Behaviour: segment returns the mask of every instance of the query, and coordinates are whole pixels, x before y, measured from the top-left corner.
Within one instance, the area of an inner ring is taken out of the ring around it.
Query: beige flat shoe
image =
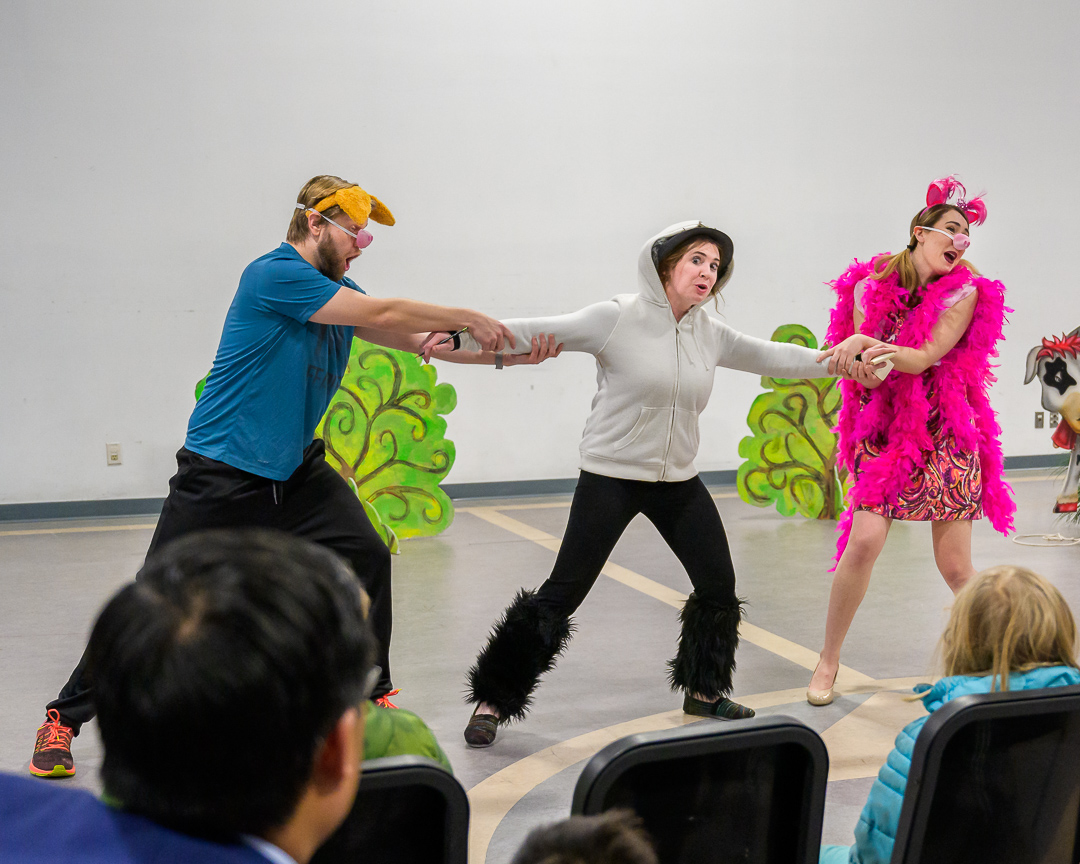
[[[823,706],[831,704],[834,700],[835,696],[834,687],[835,689],[835,675],[832,683],[834,685],[825,690],[817,690],[807,687],[806,696],[808,703],[814,706]],[[815,675],[818,668],[815,666]]]

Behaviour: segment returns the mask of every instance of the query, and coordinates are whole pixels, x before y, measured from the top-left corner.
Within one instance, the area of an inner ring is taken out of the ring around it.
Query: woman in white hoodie
[[[732,274],[733,244],[726,234],[695,221],[672,225],[645,244],[639,257],[639,293],[618,296],[567,315],[504,321],[521,345],[551,335],[568,350],[592,353],[597,359],[598,387],[580,444],[581,468],[566,531],[551,575],[536,591],[521,590],[500,619],[468,675],[468,701],[478,704],[464,734],[469,745],[483,747],[494,742],[498,724],[524,718],[540,676],[552,668],[573,630],[569,617],[585,598],[626,526],[640,512],[650,519],[686,569],[694,588],[681,612],[682,630],[675,659],[669,663],[672,688],[685,691],[684,712],[733,719],[753,716],[754,711],[730,700],[741,608],[725,532],[714,502],[693,465],[699,444],[698,416],[709,400],[716,366],[783,378],[828,377],[814,349],[748,337],[707,314],[700,306],[720,291]],[[477,350],[465,333],[460,347]]]

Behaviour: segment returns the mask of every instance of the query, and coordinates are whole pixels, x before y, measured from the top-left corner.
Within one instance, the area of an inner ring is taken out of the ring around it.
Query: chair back
[[[583,771],[574,790],[573,814],[593,814],[620,807],[630,808],[640,816],[655,842],[661,864],[706,864],[710,862],[741,862],[747,864],[813,864],[818,861],[828,769],[827,749],[816,732],[793,718],[779,716],[732,722],[706,721],[674,729],[633,735],[612,743],[594,756]]]
[[[952,864],[993,861],[998,864],[1075,864],[1080,858],[1080,686],[963,696],[942,706],[927,720],[916,741],[891,862],[895,864],[948,861]]]
[[[469,808],[466,792],[453,775],[436,762],[423,757],[410,755],[389,757],[365,761],[355,804],[346,820],[316,853],[310,864],[400,864],[414,861],[429,864],[467,864]]]

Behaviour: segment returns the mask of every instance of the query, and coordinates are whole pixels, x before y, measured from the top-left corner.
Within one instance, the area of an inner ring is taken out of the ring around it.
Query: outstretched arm
[[[404,334],[367,327],[359,327],[354,330],[355,335],[367,341],[387,347],[421,355],[425,361],[436,359],[463,364],[496,365],[496,351],[452,351],[452,342],[436,347],[426,346],[431,334],[425,333]],[[561,353],[563,345],[557,344],[552,333],[532,338],[530,354],[504,354],[501,361],[503,366],[534,365],[557,356]]]
[[[931,332],[931,338],[919,348],[892,345],[858,332],[821,354],[820,358],[829,358],[829,368],[832,373],[849,372],[853,378],[861,372],[860,363],[869,365],[874,359],[886,354],[893,354],[894,371],[912,374],[920,374],[939,360],[957,344],[971,322],[978,296],[977,292],[973,292],[943,312]],[[862,326],[863,314],[856,306],[854,317],[854,323],[856,331]]]
[[[463,364],[483,365],[499,367],[507,367],[519,365],[535,365],[558,356],[562,352],[564,345],[556,342],[553,334],[532,337],[530,354],[518,354],[484,351],[447,350],[448,346],[441,346],[431,351],[429,358]]]
[[[831,377],[827,364],[818,362],[819,352],[805,346],[761,339],[743,334],[721,322],[713,320],[713,325],[721,330],[721,337],[716,365],[762,375],[784,378],[810,378]]]
[[[451,330],[467,326],[474,337],[478,348],[502,352],[505,346],[516,347],[515,338],[508,329],[499,322],[475,310],[440,306],[404,298],[377,298],[343,287],[307,320],[322,324],[344,325],[408,335],[418,331]]]
[[[557,344],[564,346],[565,350],[595,354],[601,351],[619,320],[619,306],[613,299],[588,306],[576,312],[562,315],[531,318],[509,319],[501,323],[515,336],[521,346],[530,346],[533,338],[553,336]],[[474,352],[480,348],[470,329],[461,335],[461,349]]]

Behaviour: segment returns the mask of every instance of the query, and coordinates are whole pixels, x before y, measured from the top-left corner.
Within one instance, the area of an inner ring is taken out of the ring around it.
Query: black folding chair
[[[891,862],[897,864],[928,862],[1016,864],[1076,864],[1080,859],[1080,686],[965,696],[943,705],[927,720],[916,741]]]
[[[818,861],[828,769],[828,752],[816,732],[793,718],[779,716],[734,722],[706,721],[674,729],[633,735],[610,744],[593,757],[582,772],[574,791],[572,813],[593,814],[620,807],[632,809],[641,817],[654,840],[662,864],[706,864],[712,862],[751,864],[810,864]]]
[[[310,864],[402,864],[406,862],[424,862],[428,864],[467,864],[469,805],[465,790],[455,778],[439,764],[421,756],[397,756],[365,761],[357,799],[347,819],[316,853]]]

